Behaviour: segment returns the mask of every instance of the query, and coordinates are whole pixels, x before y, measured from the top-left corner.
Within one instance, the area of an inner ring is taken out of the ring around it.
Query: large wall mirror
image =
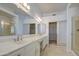
[[[11,16],[1,11],[0,12],[0,36],[4,36],[13,35],[15,34],[15,27],[13,19]]]
[[[8,21],[2,20],[0,20],[0,36],[11,35],[15,34],[14,28],[15,30],[14,23],[11,23],[14,21],[6,20]]]

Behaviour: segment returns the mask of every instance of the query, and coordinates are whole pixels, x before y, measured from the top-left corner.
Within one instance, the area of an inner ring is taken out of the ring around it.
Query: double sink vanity
[[[19,40],[14,40],[17,39],[17,36],[9,36],[7,37],[8,36],[4,37],[0,37],[0,39],[2,39],[0,42],[0,56],[40,56],[42,51],[41,50],[45,49],[48,44],[48,36],[44,34],[40,35],[22,35],[21,39],[20,37]],[[5,38],[5,39],[4,40],[4,38]]]
[[[38,56],[42,55],[42,53],[45,49],[48,44],[49,40],[48,39],[47,29],[46,25],[47,27],[46,23],[45,23],[38,21],[40,17],[37,16],[39,15],[36,15],[36,13],[32,15],[29,15],[32,13],[29,11],[30,13],[29,14],[25,12],[24,13],[22,9],[21,11],[18,7],[17,9],[18,4],[16,5],[17,4],[12,5],[14,4],[0,4],[2,7],[0,7],[0,56]],[[11,6],[15,8],[13,9],[12,7],[12,10],[7,10],[9,9],[11,9],[5,6]],[[24,7],[23,4],[22,6]],[[15,10],[16,9],[18,10]]]

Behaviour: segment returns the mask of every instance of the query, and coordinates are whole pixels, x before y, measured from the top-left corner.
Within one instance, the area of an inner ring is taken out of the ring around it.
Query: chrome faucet
[[[16,41],[19,41],[19,37],[18,35]]]
[[[22,35],[18,35],[17,37],[17,41],[21,41],[20,40],[22,41]]]
[[[16,39],[15,37],[14,40],[15,42],[22,41],[22,35],[17,35]]]

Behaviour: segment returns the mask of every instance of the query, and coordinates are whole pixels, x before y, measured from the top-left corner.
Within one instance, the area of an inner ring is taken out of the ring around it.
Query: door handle
[[[76,30],[79,31],[79,29]]]

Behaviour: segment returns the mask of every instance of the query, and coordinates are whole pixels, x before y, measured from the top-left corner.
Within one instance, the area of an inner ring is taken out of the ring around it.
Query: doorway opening
[[[57,22],[49,22],[49,44],[57,44]]]
[[[35,28],[36,28],[34,23],[32,24],[30,24],[30,34],[35,34],[35,30],[36,32]]]

